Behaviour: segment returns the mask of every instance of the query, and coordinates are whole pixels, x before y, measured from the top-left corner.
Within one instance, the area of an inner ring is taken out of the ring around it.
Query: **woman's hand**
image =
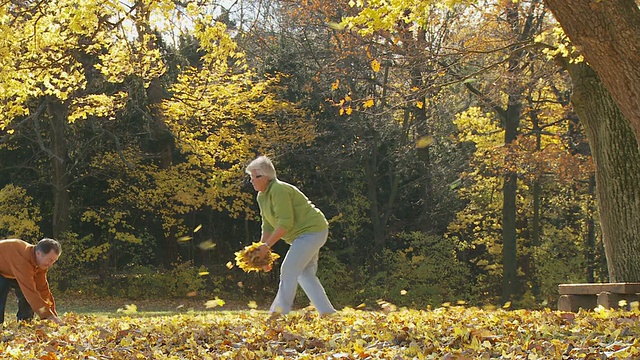
[[[45,319],[52,321],[61,326],[66,324],[58,317],[59,316],[53,315]]]
[[[258,249],[260,253],[258,254],[261,258],[266,260],[267,258],[271,256],[271,249],[267,243],[263,243]],[[272,264],[262,265],[262,269],[264,272],[268,272],[272,270]]]

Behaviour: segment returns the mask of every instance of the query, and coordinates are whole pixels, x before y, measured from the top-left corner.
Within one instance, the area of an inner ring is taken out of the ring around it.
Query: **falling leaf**
[[[364,303],[359,304],[356,308],[358,309],[361,309],[365,307],[367,305]]]
[[[124,308],[118,308],[117,311],[119,313],[123,313],[129,315],[137,313],[137,306],[134,304],[127,304],[129,305],[125,305]]]
[[[241,288],[245,285],[240,281],[238,283],[237,281],[237,286]]]
[[[225,304],[224,300],[220,299],[217,297],[216,297],[212,300],[210,300],[205,303],[205,307],[208,308],[214,308],[220,306],[224,306]]]
[[[424,102],[420,101],[417,101],[416,103],[416,107],[420,109],[423,109],[424,105]]]
[[[373,61],[372,59],[371,66],[372,70],[376,72],[379,72],[381,67],[381,63],[376,59],[374,59]]]
[[[367,100],[363,103],[363,107],[366,109],[371,107],[374,106],[375,103],[373,99],[369,99]]]
[[[502,307],[503,309],[507,309],[511,307],[511,302],[509,301],[505,303]]]
[[[257,309],[258,307],[257,303],[255,301],[251,301],[248,303],[248,307],[252,309]]]
[[[353,110],[349,105],[345,111],[347,115],[351,115]]]
[[[200,276],[205,276],[209,275],[209,272],[207,271],[202,271],[197,274]]]
[[[421,149],[421,148],[425,148],[431,145],[433,145],[432,144],[434,140],[433,136],[423,136],[419,138],[416,143],[416,148]]]
[[[202,227],[202,225],[198,225],[193,231],[194,233],[199,231]]]
[[[327,22],[327,26],[332,29],[335,30],[343,30],[345,29],[345,25],[341,23],[331,22]]]
[[[193,239],[192,238],[191,236],[182,236],[177,239],[178,242],[187,242]]]
[[[198,247],[202,250],[212,250],[216,245],[213,241],[209,240],[207,240],[198,244]]]
[[[228,269],[232,269],[234,266],[233,262],[230,261],[226,263],[226,266]]]
[[[400,291],[401,296],[402,295],[406,295],[407,293],[407,291],[403,289],[403,290]]]
[[[336,81],[332,83],[332,90],[336,90],[338,89],[340,84],[340,80],[338,79],[336,79]]]

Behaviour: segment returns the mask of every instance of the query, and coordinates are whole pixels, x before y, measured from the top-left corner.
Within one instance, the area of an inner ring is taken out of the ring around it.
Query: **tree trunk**
[[[502,302],[510,301],[514,292],[517,287],[517,239],[516,222],[517,206],[516,202],[517,194],[517,176],[513,171],[509,171],[504,175],[503,194],[502,235],[503,241],[503,253],[502,251],[503,271]],[[509,144],[513,142],[517,136],[520,116],[520,109],[519,102],[515,100],[510,96],[510,103],[506,112],[505,123],[505,144]],[[510,163],[507,159],[506,163]]]
[[[375,140],[370,158],[364,161],[364,171],[367,187],[367,196],[369,203],[369,212],[373,230],[375,249],[382,249],[385,244],[385,234],[381,211],[379,206],[378,195],[378,190],[377,173],[376,168],[378,159],[377,156],[377,143]]]
[[[587,264],[586,275],[587,282],[591,283],[595,282],[595,277],[597,265],[596,256],[596,242],[595,221],[593,217],[590,215],[586,222],[587,227],[587,231],[585,240],[586,248],[586,260]],[[589,194],[594,194],[596,190],[595,181],[595,176],[591,176],[589,179]],[[589,214],[595,213],[592,208],[592,206],[589,206],[590,209]]]
[[[635,0],[609,0],[605,1],[565,0],[545,0],[546,5],[553,13],[574,45],[578,47],[585,58],[599,76],[605,86],[630,124],[634,131],[637,145],[640,144],[640,65],[640,10]]]
[[[595,71],[584,63],[567,65],[573,81],[573,90],[572,102],[588,137],[596,170],[596,191],[598,199],[598,206],[610,282],[640,282],[640,154],[633,131],[611,95],[605,88]]]
[[[52,231],[52,235],[55,239],[70,229],[70,217],[71,205],[69,191],[69,187],[70,179],[67,167],[68,159],[68,146],[66,137],[67,117],[67,107],[55,101],[49,105],[51,153],[50,157],[52,169],[52,185],[54,209],[53,208]]]

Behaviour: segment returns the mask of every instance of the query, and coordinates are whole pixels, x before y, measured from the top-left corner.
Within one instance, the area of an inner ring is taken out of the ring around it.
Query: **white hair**
[[[260,156],[253,160],[246,168],[245,172],[250,175],[253,170],[257,174],[255,175],[260,175],[265,176],[272,180],[276,178],[276,171],[274,166],[271,160],[266,156]]]

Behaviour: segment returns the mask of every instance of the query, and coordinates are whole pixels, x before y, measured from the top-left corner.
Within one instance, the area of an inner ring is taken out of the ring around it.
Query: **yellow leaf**
[[[178,242],[187,242],[191,240],[193,238],[189,236],[182,236],[177,239]]]
[[[135,304],[131,304],[129,305],[125,305],[125,307],[123,308],[118,308],[117,311],[119,313],[123,313],[128,315],[137,313],[137,307]]]
[[[333,83],[332,84],[332,90],[336,90],[338,89],[340,84],[340,80],[339,79],[335,79],[337,80]]]
[[[401,296],[402,295],[406,295],[407,293],[407,291],[403,289],[403,290],[400,291]]]
[[[194,233],[199,231],[202,227],[202,225],[198,225],[193,231]]]
[[[224,300],[220,299],[217,297],[216,297],[212,300],[210,300],[205,303],[205,307],[208,308],[214,308],[218,306],[222,306],[226,304],[225,303]]]
[[[232,269],[234,266],[233,262],[230,261],[226,263],[226,266],[228,269]]]
[[[208,240],[198,244],[198,247],[202,250],[209,250],[213,249],[216,245],[213,241],[209,240]]]
[[[363,103],[363,107],[366,109],[371,107],[374,106],[375,103],[373,99],[369,99],[367,100]]]
[[[431,145],[433,142],[434,141],[433,136],[422,136],[424,137],[419,138],[416,143],[416,148],[425,148]]]
[[[198,275],[200,276],[204,276],[209,275],[209,272],[207,271],[202,271],[201,273],[200,271]]]
[[[416,103],[416,107],[419,107],[417,108],[422,109],[424,107],[424,103],[421,101],[417,101]]]
[[[257,309],[258,306],[256,302],[255,301],[251,301],[248,303],[248,307],[252,309]]]
[[[351,107],[348,107],[345,111],[347,115],[351,115],[353,110],[352,109]]]
[[[375,72],[379,72],[381,67],[381,63],[375,59],[371,62],[371,67]]]
[[[345,26],[345,25],[341,23],[331,22],[327,22],[327,26],[332,29],[335,30],[344,30]]]

